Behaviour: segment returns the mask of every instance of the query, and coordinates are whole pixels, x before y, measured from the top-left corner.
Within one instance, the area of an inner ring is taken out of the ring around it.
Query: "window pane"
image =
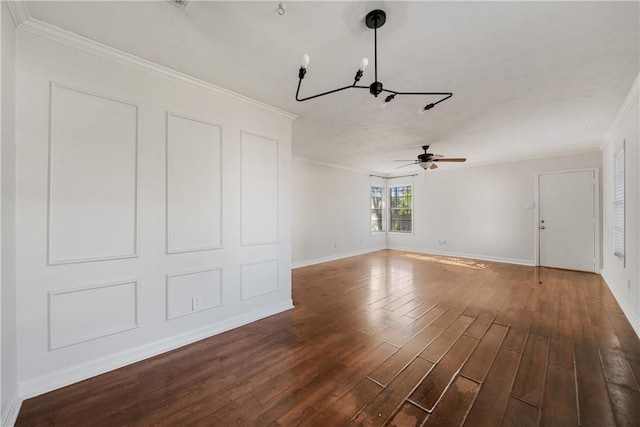
[[[390,216],[389,225],[389,231],[400,232],[412,232],[412,186],[398,186],[390,188],[390,198],[389,202],[390,208],[389,212]]]
[[[370,217],[371,231],[374,232],[384,231],[383,212],[383,191],[382,187],[377,187],[371,186],[370,209]]]
[[[614,230],[613,243],[614,255],[624,260],[625,252],[625,177],[624,168],[625,164],[624,147],[624,141],[623,146],[620,151],[615,154],[614,159],[614,186],[613,221]]]

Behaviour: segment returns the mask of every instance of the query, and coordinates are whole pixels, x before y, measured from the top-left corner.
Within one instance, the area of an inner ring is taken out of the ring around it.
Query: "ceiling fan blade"
[[[398,167],[396,169],[404,168],[405,167],[414,165],[417,163],[408,163],[410,164],[406,164]]]
[[[465,162],[466,160],[466,158],[441,158],[437,159],[433,159],[434,162]]]
[[[432,154],[432,156],[430,157],[435,158],[444,158],[444,156],[439,154]]]
[[[429,169],[435,169],[439,167],[434,163],[432,163],[429,167]]]

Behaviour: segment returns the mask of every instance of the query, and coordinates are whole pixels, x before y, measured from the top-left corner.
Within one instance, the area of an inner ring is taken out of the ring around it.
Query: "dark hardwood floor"
[[[18,419],[17,426],[147,426],[151,425],[248,426],[337,426],[341,425],[392,426],[537,426],[640,426],[640,341],[601,278],[595,274],[448,258],[389,250],[293,270],[294,309],[165,354],[25,401]]]

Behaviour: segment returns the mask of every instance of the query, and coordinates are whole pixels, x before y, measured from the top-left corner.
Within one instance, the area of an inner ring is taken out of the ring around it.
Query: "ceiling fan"
[[[416,160],[394,160],[397,162],[412,162],[397,168],[402,168],[408,166],[418,164],[424,169],[435,169],[438,167],[436,163],[439,162],[465,162],[467,158],[447,158],[443,156],[438,154],[428,153],[429,145],[425,145],[421,147],[425,152],[418,155]]]

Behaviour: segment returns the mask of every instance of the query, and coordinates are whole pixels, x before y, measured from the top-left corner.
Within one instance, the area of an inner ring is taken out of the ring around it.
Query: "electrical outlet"
[[[192,297],[192,311],[198,311],[202,309],[202,296],[198,295]]]

